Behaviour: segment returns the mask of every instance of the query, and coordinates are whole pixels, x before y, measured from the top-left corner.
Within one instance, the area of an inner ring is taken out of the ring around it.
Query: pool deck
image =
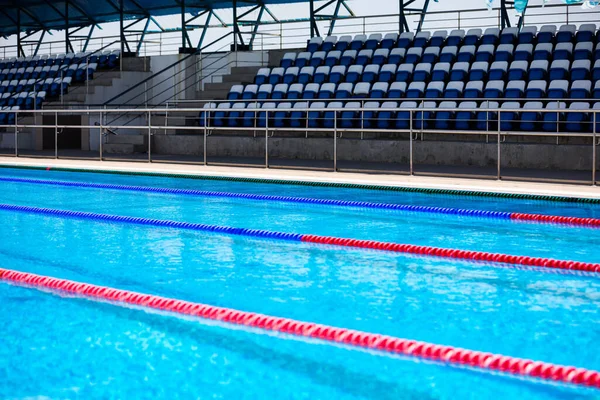
[[[24,167],[65,168],[95,170],[106,170],[122,172],[137,172],[232,177],[245,178],[338,183],[381,186],[467,191],[571,197],[600,199],[600,186],[552,183],[510,181],[446,177],[414,176],[383,173],[379,174],[315,171],[291,169],[268,169],[241,167],[209,166],[182,164],[126,162],[118,161],[70,160],[64,159],[52,160],[48,159],[0,157],[0,165],[5,166]]]

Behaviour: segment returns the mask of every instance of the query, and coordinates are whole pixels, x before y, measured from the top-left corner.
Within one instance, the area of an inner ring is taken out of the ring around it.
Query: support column
[[[315,11],[314,8],[314,0],[310,0],[309,3],[309,10],[310,16],[309,14],[310,22],[310,36],[311,38],[315,37],[316,29]]]
[[[24,56],[24,54],[21,43],[21,9],[17,7],[17,56],[19,57]]]
[[[120,34],[120,40],[121,56],[122,58],[125,52],[125,43],[124,20],[124,6],[123,4],[124,0],[119,0],[119,12]]]
[[[71,49],[72,52],[72,46],[70,41],[69,32],[69,0],[65,0],[65,27],[66,25],[65,32],[65,53],[69,53]]]

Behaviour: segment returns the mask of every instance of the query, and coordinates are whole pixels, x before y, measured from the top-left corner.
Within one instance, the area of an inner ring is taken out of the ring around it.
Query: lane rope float
[[[539,257],[521,256],[486,252],[413,245],[367,240],[292,233],[194,223],[115,215],[35,207],[18,205],[0,204],[0,210],[52,216],[57,217],[89,220],[181,229],[270,239],[319,244],[386,251],[469,261],[478,261],[536,267],[588,272],[600,272],[600,264],[566,260],[561,260]]]
[[[515,376],[525,377],[589,387],[600,388],[600,372],[591,370],[489,353],[371,333],[249,312],[128,291],[0,268],[0,280],[16,285],[67,293],[78,297],[152,309],[252,328],[264,331],[277,332],[298,337],[308,338],[381,352],[429,360],[459,367],[465,367],[497,372]]]
[[[224,181],[257,183],[302,186],[343,188],[367,190],[401,192],[474,197],[501,198],[542,201],[590,204],[600,204],[600,199],[594,198],[528,194],[504,193],[468,190],[427,188],[394,186],[331,182],[308,181],[262,178],[234,177],[211,175],[205,175],[143,171],[134,171],[80,168],[60,167],[52,167],[52,171],[65,172],[88,173],[98,173],[111,175],[140,176],[216,181]],[[46,168],[41,166],[0,164],[0,168],[32,170],[43,170]]]
[[[212,197],[237,199],[305,204],[374,209],[463,216],[517,221],[590,227],[600,227],[600,219],[523,213],[449,208],[429,206],[384,203],[330,199],[323,199],[287,196],[254,194],[186,189],[109,184],[24,178],[0,177],[0,182],[34,184],[65,187],[102,189],[135,192],[197,196],[202,197]]]

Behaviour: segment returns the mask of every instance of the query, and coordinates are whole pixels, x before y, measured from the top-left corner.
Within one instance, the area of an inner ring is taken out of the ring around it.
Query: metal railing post
[[[104,116],[102,111],[100,111],[99,118],[100,123],[99,138],[99,157],[100,161],[103,161],[103,144],[104,124]]]
[[[86,57],[86,99],[87,101],[85,102],[89,103],[89,57],[90,56]]]
[[[498,133],[497,140],[497,179],[500,180],[501,178],[501,112],[502,111],[498,110],[498,128],[497,135]]]
[[[333,171],[337,173],[337,111],[334,111],[334,136],[333,157]]]
[[[152,162],[151,151],[151,136],[152,138],[151,129],[151,111],[148,111],[148,162],[150,163]]]
[[[204,136],[203,145],[203,162],[206,167],[207,164],[207,133],[208,129],[207,124],[209,120],[207,116],[210,111],[210,106],[209,104],[209,109],[204,114],[204,128],[203,132]]]
[[[15,139],[14,137],[15,145],[15,157],[18,157],[18,112],[19,111],[15,110],[15,122],[14,131]]]
[[[55,112],[55,145],[54,143],[55,151],[55,159],[58,159],[58,112]]]
[[[61,70],[61,74],[60,91],[60,98],[61,104],[64,104],[64,93],[63,86],[64,74],[64,70]]]
[[[165,109],[166,107],[165,116],[165,127],[164,132],[165,136],[167,134],[168,120],[168,115],[169,117],[168,110],[169,102],[166,102],[166,104]]]
[[[269,168],[268,151],[268,141],[269,121],[269,113],[267,109],[265,112],[265,168]]]
[[[409,141],[409,172],[411,176],[414,175],[413,166],[413,110],[409,111],[409,136],[410,134]]]
[[[596,143],[597,125],[597,112],[593,112],[593,138],[592,145],[593,149],[592,156],[592,186],[596,186],[596,171],[597,159],[596,161],[597,155]]]

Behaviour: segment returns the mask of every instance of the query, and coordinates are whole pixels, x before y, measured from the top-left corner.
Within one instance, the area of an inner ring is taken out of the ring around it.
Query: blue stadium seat
[[[347,99],[351,97],[353,92],[353,86],[355,86],[351,83],[345,82],[339,84],[336,92],[335,93],[335,98],[338,99]]]
[[[231,107],[230,103],[220,103],[217,108],[214,114],[212,122],[213,126],[218,127],[223,127],[227,125],[227,119],[228,113]]]
[[[504,98],[517,99],[522,98],[524,94],[526,86],[526,82],[522,80],[509,80],[504,94]]]
[[[310,61],[312,57],[312,53],[308,52],[302,52],[298,54],[297,54],[294,67],[295,66],[301,68],[310,65]]]
[[[457,47],[461,46],[465,37],[465,31],[461,29],[456,29],[458,30],[452,30],[448,36],[447,40],[446,41],[446,47],[453,46],[453,47]]]
[[[487,44],[483,44],[479,46],[475,55],[475,61],[478,62],[492,62],[494,56],[495,50],[495,46],[493,45]]]
[[[514,53],[514,61],[525,61],[530,62],[533,58],[533,49],[534,49],[533,45],[529,43],[530,44],[519,44],[516,49]]]
[[[367,129],[371,129],[376,127],[377,121],[377,116],[379,108],[379,103],[374,101],[369,101],[364,104],[364,110],[362,114],[361,122],[362,124],[361,128]]]
[[[330,74],[331,70],[331,68],[327,66],[321,66],[316,69],[316,70],[313,77],[313,82],[316,83],[321,84],[329,81]],[[285,82],[285,77],[284,80]]]
[[[322,127],[323,123],[323,109],[325,109],[326,105],[324,102],[314,102],[310,104],[309,110],[307,114],[307,124],[309,128],[317,128]]]
[[[483,94],[483,98],[500,98],[504,97],[505,83],[501,80],[491,80],[487,82]]]
[[[354,86],[353,97],[356,98],[365,98],[369,97],[370,92],[371,88],[371,84],[367,82],[359,82]]]
[[[302,95],[302,99],[307,100],[309,100],[317,98],[317,93],[318,95],[320,88],[320,84],[310,83],[306,85],[305,86]],[[327,84],[323,84],[323,86],[325,85]]]
[[[412,79],[413,72],[415,67],[414,64],[401,64],[398,68],[396,74],[396,81],[405,82],[410,82]]]
[[[395,129],[410,129],[410,122],[411,118],[412,110],[417,108],[417,103],[413,101],[405,101],[399,104],[399,108],[401,110],[396,113]],[[414,127],[414,120],[413,125]]]
[[[386,64],[387,61],[390,53],[390,50],[385,48],[375,50],[373,55],[372,62],[373,64],[380,65],[380,66]]]
[[[531,80],[527,85],[524,98],[535,99],[541,99],[546,97],[546,93],[548,84],[545,80]]]
[[[471,65],[469,76],[469,81],[483,81],[487,80],[487,78],[489,71],[489,63],[485,62],[476,62]]]
[[[306,66],[301,68],[299,73],[298,76],[297,82],[300,83],[305,84],[305,85],[312,82],[315,70],[315,68],[311,66]]]
[[[340,117],[338,122],[338,126],[345,129],[350,129],[360,127],[360,114],[361,102],[348,102],[344,107],[343,111],[340,113]]]
[[[388,59],[388,64],[394,64],[398,65],[402,63],[404,61],[406,54],[406,49],[402,48],[395,48],[390,51],[390,53]]]
[[[455,129],[464,131],[472,129],[473,124],[475,119],[475,111],[471,111],[477,108],[477,102],[468,101],[466,102],[461,102],[458,107],[459,111],[456,112],[455,117]]]
[[[424,129],[422,130],[430,129],[434,122],[435,111],[430,111],[436,108],[436,103],[431,101],[420,102],[418,109],[425,109],[422,111],[418,111],[415,113],[415,117],[413,121],[413,125],[415,129]]]
[[[394,111],[399,105],[395,102],[391,101],[387,101],[382,104],[377,115],[377,128],[382,129],[387,129],[391,127],[395,118],[396,111]]]
[[[600,80],[599,80],[595,82],[594,88],[592,94],[592,96],[591,96],[593,99],[600,100]],[[597,132],[600,133],[600,131]]]
[[[455,116],[455,112],[456,111],[452,110],[457,108],[457,103],[453,101],[442,101],[438,107],[438,110],[435,115],[435,123],[434,128],[440,130],[448,130],[452,128],[453,123]]]
[[[540,29],[537,35],[537,39],[538,43],[554,43],[555,36],[556,32],[556,28],[557,29],[555,25],[545,25],[540,28]]]
[[[573,41],[575,34],[577,29],[575,25],[569,24],[567,25],[561,25],[557,34],[556,35],[556,42],[559,43],[569,43]]]
[[[359,51],[364,47],[365,43],[367,40],[367,36],[363,34],[359,34],[354,37],[354,38],[350,43],[348,48],[351,50]]]
[[[555,80],[550,82],[549,87],[547,93],[547,97],[550,99],[562,99],[567,97],[569,85],[569,81],[565,80]]]
[[[429,79],[431,74],[432,66],[430,63],[420,63],[415,66],[415,68],[413,74],[413,81],[422,82],[427,82]]]
[[[503,61],[499,61],[491,64],[488,76],[488,80],[504,80],[506,77],[508,69],[508,63]]]
[[[456,62],[452,67],[450,74],[450,81],[466,81],[466,80],[468,76],[470,67],[470,63],[464,62]]]
[[[509,27],[503,29],[500,34],[500,42],[499,40],[500,45],[505,44],[509,44],[513,45],[516,44],[517,40],[518,40],[519,28],[515,27]]]
[[[387,33],[383,38],[381,41],[380,46],[381,49],[386,49],[390,50],[395,47],[399,37],[398,33],[397,33],[391,32],[393,33]]]
[[[273,122],[273,126],[277,128],[282,128],[286,127],[290,125],[289,121],[290,119],[290,109],[292,109],[292,103],[288,102],[282,102],[277,104],[277,109],[274,113]]]
[[[376,33],[375,34],[371,34],[365,42],[364,44],[364,48],[367,49],[374,50],[378,48],[379,44],[382,40],[382,34]]]
[[[392,99],[400,99],[404,97],[406,93],[407,87],[407,86],[406,82],[393,82],[390,86],[388,93],[388,97]]]
[[[593,56],[594,61],[596,61],[600,60],[600,36],[598,42],[596,45],[596,47]]]
[[[341,52],[336,50],[332,50],[327,53],[327,56],[325,60],[325,65],[331,67],[332,67],[339,64],[340,62],[341,55],[342,53]]]
[[[421,63],[428,63],[433,64],[437,62],[440,54],[440,48],[438,47],[431,47],[431,46],[424,49],[423,55],[421,59]]]
[[[230,110],[226,118],[227,126],[232,127],[239,127],[243,113],[246,107],[246,104],[242,102],[237,102],[232,105]]]
[[[342,82],[346,79],[347,67],[345,66],[337,65],[339,66],[334,66],[331,70],[329,77],[329,82],[337,84]]]
[[[304,90],[304,85],[297,83],[289,86],[287,94],[287,99],[291,100],[295,100],[300,99]]]
[[[334,128],[336,122],[335,120],[335,116],[338,112],[335,110],[343,108],[343,102],[332,102],[327,105],[326,111],[323,114],[323,128]],[[338,124],[339,126],[339,121]]]
[[[545,60],[536,60],[531,63],[529,70],[529,80],[546,80],[547,78],[549,67],[549,62]]]
[[[406,98],[409,99],[419,99],[424,97],[425,87],[426,89],[426,84],[423,82],[413,82],[411,83],[410,83],[406,92]]]
[[[261,100],[263,100],[270,99],[272,91],[273,91],[273,85],[269,84],[262,84],[258,89],[257,96],[256,94],[256,99]]]
[[[449,82],[444,92],[444,98],[453,99],[457,99],[462,97],[464,89],[464,82],[460,81],[455,81],[457,82]]]
[[[289,88],[288,84],[282,83],[284,84],[279,84],[274,87],[271,95],[271,99],[275,100],[279,100],[286,99]]]
[[[348,49],[350,44],[352,40],[352,36],[348,35],[342,35],[338,40],[335,45],[335,50],[341,51],[342,53]]]
[[[473,28],[468,30],[464,38],[463,42],[463,46],[474,46],[478,45],[482,35],[482,29],[477,28]]]
[[[544,60],[548,61],[552,59],[553,45],[552,43],[538,43],[534,49],[533,56],[533,60]]]
[[[285,72],[285,68],[278,67],[272,69],[268,79],[268,83],[272,85],[276,84],[281,83],[283,76]]]
[[[572,82],[569,97],[573,99],[587,99],[591,96],[592,88],[592,82],[588,80],[577,80]]]
[[[553,54],[553,61],[560,60],[571,60],[573,56],[573,44],[569,42],[570,43],[559,43],[555,46]]]
[[[347,72],[346,77],[346,82],[353,83],[355,83],[361,81],[361,78],[364,70],[362,65],[350,65]]]
[[[323,41],[320,48],[321,51],[329,52],[333,50],[337,41],[337,36],[327,36]]]
[[[415,47],[408,49],[404,60],[404,63],[411,64],[417,64],[421,60],[423,53],[423,48],[421,47]]]
[[[335,87],[336,87],[335,83],[326,83],[322,84],[319,90],[319,95],[318,93],[317,98],[322,99],[320,100],[332,99],[334,94],[335,94]]]
[[[355,63],[355,64],[364,66],[370,63],[373,57],[373,50],[369,49],[364,49],[359,52],[356,58]]]
[[[584,80],[590,79],[591,75],[591,64],[590,60],[577,60],[573,62],[571,67],[570,76],[571,81]]]
[[[312,53],[312,56],[308,64],[308,65],[313,67],[316,68],[324,64],[327,53],[323,51],[319,51]]]
[[[592,79],[593,81],[597,81],[600,80],[600,60],[596,60],[598,61],[595,61],[594,66],[592,70]]]
[[[510,63],[513,59],[514,49],[514,45],[510,44],[500,44],[496,50],[494,60],[497,61],[505,61]]]
[[[518,38],[518,42],[521,44],[533,44],[535,41],[537,34],[537,27],[535,26],[525,26],[527,27],[523,27],[519,33]]]
[[[575,36],[575,43],[589,42],[593,42],[596,40],[595,36],[597,28],[595,24],[591,23],[587,23],[585,24],[581,24],[578,31]]]
[[[434,32],[429,42],[429,47],[439,47],[437,48],[443,47],[446,41],[447,37],[448,34],[446,30],[440,30]]]
[[[309,40],[307,47],[307,51],[311,53],[313,53],[319,51],[323,42],[323,38],[319,37],[314,37]],[[281,67],[287,68],[287,66],[280,65],[283,66]]]
[[[591,42],[580,42],[576,44],[575,49],[573,53],[573,58],[575,61],[578,60],[591,60],[593,55],[593,43]]]
[[[363,82],[367,82],[372,83],[376,81],[379,75],[380,67],[379,65],[371,64],[372,65],[367,65],[364,69],[361,81]]]
[[[549,102],[544,110],[556,110],[556,112],[544,112],[542,115],[542,129],[547,132],[560,132],[560,124],[564,117],[564,112],[559,111],[565,109],[566,109],[566,103],[562,102]]]
[[[508,81],[519,80],[523,80],[527,79],[528,63],[527,61],[513,61],[510,65],[508,72]]]
[[[413,41],[413,47],[420,48],[424,48],[428,46],[430,40],[431,34],[429,31],[423,31],[416,33],[416,34]]]
[[[475,57],[476,47],[473,45],[463,45],[459,50],[457,58],[458,63],[459,62],[463,62],[472,63]]]
[[[589,113],[590,107],[590,103],[572,103],[569,108],[569,110],[581,110],[581,112],[570,112],[566,113],[566,122],[565,126],[567,131],[572,132],[591,132],[591,114]]]
[[[569,79],[569,75],[570,63],[568,60],[556,60],[558,61],[553,61],[550,67],[548,77],[549,81]]]
[[[397,42],[397,48],[401,48],[406,49],[412,46],[414,38],[414,33],[410,32],[404,32],[400,34],[400,35]]]
[[[443,93],[444,93],[444,82],[430,82],[427,86],[424,95],[425,98],[441,98]]]
[[[287,68],[288,68],[295,65],[295,61],[296,59],[297,53],[289,52],[290,53],[285,53],[280,63],[280,67]],[[317,38],[312,38],[315,39]]]
[[[595,133],[600,133],[600,102],[596,102],[593,107],[593,109],[595,112],[595,118],[593,113],[592,117],[592,122],[594,122],[594,117],[595,119]]]
[[[299,67],[288,67],[285,71],[284,75],[283,76],[283,83],[288,84],[292,84],[296,82],[298,78],[299,71]]]
[[[340,59],[340,65],[348,66],[348,67],[354,64],[356,59],[357,54],[357,50],[347,50],[342,53],[342,55]]]
[[[482,97],[483,89],[483,85],[484,85],[482,81],[469,81],[467,84],[463,93],[463,97],[469,99],[478,98]]]
[[[523,107],[523,111],[520,116],[520,125],[519,127],[521,131],[538,131],[538,123],[541,119],[541,113],[538,111],[532,111],[543,109],[543,102],[526,102]],[[533,110],[531,111],[524,111],[526,110]]]
[[[277,107],[277,104],[273,102],[264,102],[260,107],[260,111],[257,113],[256,126],[262,128],[266,127],[267,121],[268,119],[269,126],[272,126],[275,114],[274,111]]]
[[[395,78],[396,73],[397,69],[397,65],[393,64],[386,64],[381,67],[378,79],[379,82],[392,82]]]
[[[387,97],[389,88],[389,84],[386,82],[378,82],[374,83],[371,90],[370,97],[376,99],[382,99]]]
[[[293,109],[290,114],[289,123],[290,127],[295,128],[305,128],[307,121],[306,115],[307,117],[307,111],[305,111],[309,106],[309,102],[297,102],[293,104]]]
[[[496,46],[498,43],[500,35],[500,29],[496,28],[487,28],[482,36],[481,41],[482,44],[487,45],[492,45]]]
[[[520,111],[513,111],[521,108],[519,102],[504,102],[501,107],[500,118],[500,129],[503,131],[511,131],[515,130],[516,125],[519,120],[520,116]],[[506,109],[507,111],[502,111]]]
[[[457,57],[458,51],[458,47],[454,46],[447,46],[443,48],[442,47],[439,58],[439,62],[448,63],[453,64],[455,61]]]
[[[450,74],[451,64],[446,62],[442,62],[435,64],[435,65],[431,74],[431,80],[434,81],[439,81],[444,82],[448,80]]]

